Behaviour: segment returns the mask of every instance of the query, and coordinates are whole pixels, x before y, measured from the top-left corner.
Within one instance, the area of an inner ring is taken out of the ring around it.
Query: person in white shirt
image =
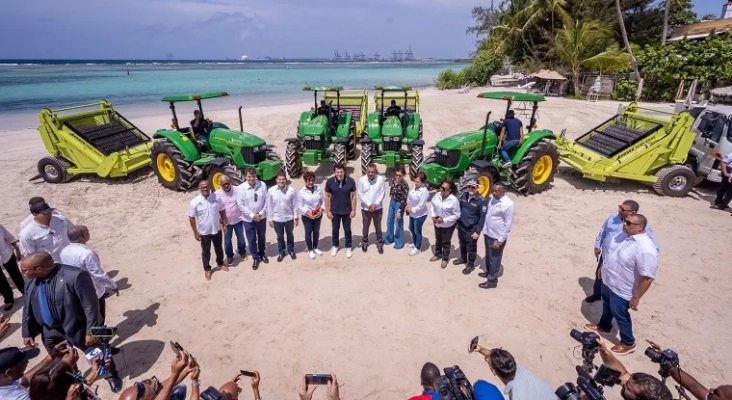
[[[232,265],[234,256],[233,239],[233,235],[236,234],[237,246],[237,251],[243,261],[247,261],[246,244],[241,211],[238,206],[237,201],[237,186],[231,184],[230,179],[227,175],[221,175],[219,179],[220,188],[215,193],[220,207],[225,211],[228,225],[224,237],[224,249],[226,257],[226,264]]]
[[[363,223],[361,248],[363,252],[367,252],[369,229],[373,220],[377,242],[377,249],[380,254],[383,254],[383,237],[381,224],[383,213],[382,205],[385,194],[385,181],[383,177],[379,175],[376,167],[373,163],[367,166],[367,174],[359,179],[357,191],[361,206]]]
[[[426,182],[426,174],[423,172],[418,172],[414,179],[414,186],[409,192],[407,198],[407,203],[405,211],[409,218],[409,229],[414,243],[407,245],[414,248],[409,253],[410,256],[414,256],[420,253],[423,238],[422,233],[423,225],[427,217],[428,210],[427,205],[429,197],[429,191],[424,183]]]
[[[64,355],[61,351],[62,346],[56,346],[51,353],[38,363],[31,370],[26,371],[30,359],[37,357],[40,353],[40,349],[36,348],[29,348],[7,347],[0,350],[0,399],[5,400],[30,400],[30,395],[28,390],[31,380],[35,374],[49,366],[54,361],[58,362]],[[66,347],[66,342],[62,342],[63,346]]]
[[[512,228],[514,213],[514,203],[505,193],[505,189],[504,185],[500,183],[495,183],[492,188],[492,196],[488,203],[488,207],[483,229],[484,242],[486,251],[485,261],[486,265],[486,272],[478,274],[480,277],[487,278],[487,281],[478,285],[484,289],[496,288],[498,281],[498,275],[501,265],[502,257],[508,236]]]
[[[91,276],[99,302],[100,313],[103,325],[106,317],[106,299],[113,294],[119,296],[119,291],[117,285],[105,272],[101,267],[100,259],[97,253],[85,244],[90,240],[90,234],[88,228],[83,225],[77,225],[69,230],[68,235],[71,243],[61,251],[60,257],[61,259],[60,263],[82,269],[88,272]]]
[[[287,184],[286,172],[282,171],[277,174],[276,181],[277,184],[268,190],[267,199],[267,213],[270,227],[274,227],[277,236],[278,248],[278,254],[277,261],[280,262],[284,259],[286,252],[293,260],[297,258],[294,249],[294,238],[293,229],[299,225],[299,211],[295,189],[291,186]],[[285,234],[287,239],[285,243]]]
[[[440,193],[433,196],[431,203],[432,205],[432,218],[434,225],[436,239],[435,244],[434,256],[430,258],[430,261],[442,260],[441,265],[443,269],[447,267],[451,246],[451,240],[455,230],[456,223],[460,217],[460,203],[457,194],[457,188],[454,182],[448,179],[444,179],[440,186]]]
[[[65,221],[69,229],[73,227],[74,225],[69,219],[56,209],[53,209],[52,215]],[[19,232],[23,230],[28,224],[34,220],[34,215],[30,214],[21,222]],[[45,203],[44,197],[32,197],[29,201],[29,207],[30,207],[37,203]]]
[[[257,174],[255,168],[246,168],[245,173],[246,184],[244,183],[237,188],[237,204],[242,213],[242,218],[247,239],[253,259],[252,269],[257,271],[261,262],[268,263],[269,261],[265,253],[266,245],[267,211],[266,203],[267,199],[267,188],[265,184],[257,179]]]
[[[212,270],[210,263],[211,251],[211,245],[213,244],[216,258],[216,262],[219,268],[224,271],[229,271],[228,267],[224,264],[224,254],[222,246],[222,226],[226,226],[227,224],[225,211],[221,208],[215,194],[211,192],[207,181],[203,180],[198,185],[200,195],[191,200],[188,211],[189,221],[195,239],[200,242],[202,250],[202,262],[206,280],[211,280]]]
[[[68,227],[66,220],[52,215],[54,209],[44,203],[36,203],[31,206],[30,210],[34,218],[20,233],[20,248],[23,256],[39,251],[44,251],[50,254],[55,262],[59,262],[61,250],[69,244],[67,233]]]
[[[24,279],[19,269],[18,262],[21,258],[21,254],[18,245],[18,241],[4,226],[0,225],[0,250],[1,266],[5,269],[12,280],[17,290],[22,294],[24,293]],[[14,297],[12,289],[4,274],[0,269],[0,294],[4,300],[4,311],[9,311],[14,306]]]
[[[305,240],[310,258],[313,259],[318,255],[324,254],[318,248],[320,229],[324,207],[324,196],[320,186],[315,184],[315,174],[311,171],[307,171],[302,175],[306,185],[298,192],[298,203],[305,232]]]
[[[604,256],[602,271],[603,285],[602,289],[603,311],[600,320],[597,324],[586,324],[587,328],[598,332],[609,333],[612,327],[612,320],[616,319],[620,336],[621,342],[610,349],[614,354],[623,355],[632,353],[635,349],[636,345],[632,330],[632,322],[629,309],[637,311],[641,299],[650,287],[656,275],[658,268],[658,251],[656,245],[645,231],[647,224],[647,220],[642,214],[634,214],[625,217],[623,230],[623,234],[618,235],[619,244]]]

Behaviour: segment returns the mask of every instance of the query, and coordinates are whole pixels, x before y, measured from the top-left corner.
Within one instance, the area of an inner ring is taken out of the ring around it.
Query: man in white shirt
[[[257,174],[255,168],[246,168],[245,175],[246,182],[237,188],[237,204],[242,213],[242,219],[244,223],[244,227],[253,259],[252,269],[257,271],[261,262],[268,263],[269,261],[265,253],[266,245],[267,211],[266,209],[267,193],[267,188],[265,184],[257,179]]]
[[[21,255],[17,240],[4,226],[0,225],[0,261],[3,268],[5,269],[15,285],[16,289],[22,294],[24,293],[24,279],[19,269],[18,262],[21,258]],[[4,300],[4,311],[9,311],[14,306],[14,297],[12,289],[3,272],[0,269],[0,294]]]
[[[492,197],[489,202],[483,229],[484,242],[486,250],[485,263],[486,261],[486,272],[478,274],[480,277],[487,278],[487,281],[479,284],[479,287],[486,289],[496,288],[498,281],[498,275],[501,265],[502,257],[505,247],[507,239],[512,227],[514,215],[514,204],[506,194],[504,185],[500,183],[495,183],[492,188]]]
[[[75,226],[69,219],[56,209],[53,209],[52,215],[66,221],[67,227],[68,228]],[[21,222],[19,232],[23,230],[28,224],[34,220],[34,215],[30,214]],[[45,203],[44,198],[40,197],[32,197],[29,201],[29,207],[30,207],[37,203]]]
[[[267,214],[269,217],[269,225],[275,229],[277,237],[278,247],[278,254],[277,261],[280,262],[285,258],[285,251],[293,260],[297,258],[294,251],[294,243],[293,224],[298,227],[299,221],[299,214],[295,189],[287,183],[285,172],[281,171],[276,178],[277,185],[268,190],[267,199]],[[285,233],[287,237],[286,246],[285,243]]]
[[[50,254],[55,262],[59,262],[61,250],[69,244],[67,233],[68,227],[66,220],[53,215],[54,209],[49,206],[45,203],[36,203],[30,207],[30,211],[34,218],[20,233],[20,248],[23,256],[39,251],[44,251]]]
[[[596,324],[587,324],[586,328],[607,334],[611,330],[613,317],[617,321],[621,342],[610,349],[614,354],[623,355],[632,353],[635,349],[636,345],[632,330],[632,322],[629,309],[637,310],[642,297],[650,287],[656,275],[658,268],[658,251],[655,244],[645,231],[647,220],[642,214],[634,214],[625,217],[623,231],[618,237],[621,242],[604,257],[602,268],[603,285],[602,289],[603,311],[600,321]]]
[[[105,272],[101,267],[100,259],[96,252],[95,252],[85,244],[90,240],[90,234],[88,228],[83,225],[77,225],[69,230],[68,235],[71,243],[61,251],[60,258],[60,263],[82,269],[88,272],[91,276],[99,302],[100,313],[103,324],[106,317],[106,299],[112,294],[120,295],[117,285]]]
[[[238,206],[237,201],[237,186],[231,184],[230,179],[227,175],[221,175],[219,180],[220,188],[215,193],[220,206],[225,212],[228,225],[224,237],[224,249],[226,257],[226,264],[231,265],[233,262],[234,253],[233,242],[233,235],[236,234],[237,246],[237,251],[243,261],[247,260],[245,237],[241,211]]]
[[[382,205],[385,194],[385,181],[383,177],[378,175],[376,166],[373,163],[367,166],[367,174],[359,179],[358,184],[358,195],[361,205],[363,224],[362,236],[363,236],[361,247],[363,252],[367,252],[369,229],[373,220],[376,235],[378,252],[383,255],[383,238],[381,224],[383,212]]]
[[[223,209],[221,209],[215,194],[211,192],[207,181],[204,180],[199,183],[199,195],[194,198],[190,203],[188,213],[190,225],[196,240],[200,242],[202,249],[202,261],[206,280],[211,280],[212,272],[210,264],[211,248],[211,244],[213,243],[217,264],[221,270],[228,271],[228,267],[224,263],[224,254],[222,246],[222,226],[227,226],[226,215]]]

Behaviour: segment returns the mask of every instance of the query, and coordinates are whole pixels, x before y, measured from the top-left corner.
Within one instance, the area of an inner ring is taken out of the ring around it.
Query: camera
[[[80,400],[101,400],[96,394],[86,383],[83,377],[80,373],[73,374],[67,371],[66,374],[70,375],[74,380],[81,384],[81,389],[79,395]]]
[[[223,396],[218,390],[211,386],[208,387],[208,388],[200,393],[200,399],[203,400],[224,400]]]
[[[573,329],[570,332],[570,336],[582,345],[582,350],[583,366],[588,373],[591,373],[594,369],[593,361],[595,356],[599,350],[599,345],[597,341],[599,338],[599,334],[592,332],[583,332]]]
[[[594,376],[590,376],[583,366],[577,366],[576,369],[578,376],[576,386],[570,382],[568,382],[558,388],[554,393],[562,400],[579,400],[581,397],[581,393],[585,393],[590,400],[605,400],[603,386],[611,387],[620,383],[620,371],[614,369],[603,364],[598,369]]]
[[[90,328],[89,335],[98,339],[99,339],[102,344],[102,357],[101,364],[98,371],[98,376],[105,377],[108,373],[108,369],[106,365],[107,360],[111,357],[112,348],[110,344],[111,339],[116,335],[116,328],[104,326]]]
[[[445,375],[435,379],[435,389],[442,400],[474,400],[474,391],[472,386],[458,365],[451,367],[447,367],[443,370]]]
[[[668,349],[660,352],[655,350],[653,347],[648,347],[644,353],[651,361],[660,365],[659,374],[664,380],[671,375],[671,371],[679,365],[679,358],[677,353],[672,350]]]

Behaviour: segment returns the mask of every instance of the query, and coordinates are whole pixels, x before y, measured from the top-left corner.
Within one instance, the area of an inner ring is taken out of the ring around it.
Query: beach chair
[[[536,85],[536,82],[529,82],[523,85],[519,85],[518,88],[526,93],[531,93],[532,88]]]
[[[456,93],[461,94],[466,94],[470,92],[471,88],[469,85],[466,85],[466,86],[460,89],[456,90]]]

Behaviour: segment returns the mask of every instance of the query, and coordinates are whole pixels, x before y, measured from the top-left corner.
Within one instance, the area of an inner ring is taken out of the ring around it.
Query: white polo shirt
[[[441,228],[448,228],[453,226],[459,219],[461,214],[460,207],[460,202],[455,195],[450,194],[444,201],[440,193],[434,195],[431,202],[432,206],[432,216],[441,218],[445,221],[442,223],[436,223],[434,227]]]
[[[256,180],[253,188],[247,181],[237,187],[237,204],[242,213],[242,220],[247,223],[252,223],[254,215],[259,214],[263,219],[267,218],[266,202],[267,200],[267,187],[263,182]]]
[[[418,188],[413,188],[409,191],[407,201],[408,205],[411,207],[410,218],[420,218],[427,215],[428,210],[427,205],[429,197],[429,192],[425,185],[423,185]]]
[[[620,233],[617,238],[620,242],[609,254],[603,256],[602,275],[603,283],[616,294],[626,300],[630,300],[636,288],[641,276],[655,279],[658,267],[658,250],[653,242],[646,233],[639,234],[628,237],[625,233]]]
[[[206,199],[200,194],[193,199],[190,203],[188,213],[189,217],[195,218],[197,223],[197,230],[200,235],[213,235],[219,232],[221,228],[220,204],[217,200],[215,193],[211,193]]]
[[[483,229],[483,233],[490,238],[495,239],[502,243],[506,241],[509,234],[512,228],[515,207],[513,201],[505,194],[499,199],[491,198],[488,202],[488,206]]]
[[[52,216],[49,226],[39,224],[33,220],[20,232],[20,248],[23,256],[39,251],[45,251],[50,254],[55,262],[60,262],[60,251],[70,243],[67,234],[67,221],[56,216]]]
[[[0,264],[4,264],[8,262],[14,254],[14,250],[12,244],[17,242],[17,240],[4,226],[0,225]]]
[[[111,292],[117,289],[117,284],[102,270],[99,255],[86,245],[81,243],[71,243],[61,251],[60,256],[62,264],[76,267],[87,271],[91,276],[96,292],[98,298],[104,296],[107,292]]]
[[[277,185],[270,188],[267,195],[267,214],[271,222],[286,222],[298,219],[300,214],[298,209],[296,192],[292,186],[286,185],[281,189]]]
[[[71,229],[75,226],[70,220],[57,210],[55,209],[52,211],[52,215],[61,219],[67,222],[67,229]],[[30,222],[34,221],[34,216],[30,213],[21,223],[19,232],[23,230]]]
[[[312,191],[306,187],[301,188],[298,194],[298,203],[301,215],[305,216],[307,212],[311,212],[317,208],[321,209],[321,213],[323,211],[324,203],[324,198],[323,193],[319,185],[313,185],[313,189]]]
[[[385,181],[382,176],[378,175],[372,180],[369,179],[367,175],[360,177],[357,186],[358,196],[360,200],[362,210],[368,210],[371,204],[376,204],[376,210],[382,209],[382,205],[385,194]]]

